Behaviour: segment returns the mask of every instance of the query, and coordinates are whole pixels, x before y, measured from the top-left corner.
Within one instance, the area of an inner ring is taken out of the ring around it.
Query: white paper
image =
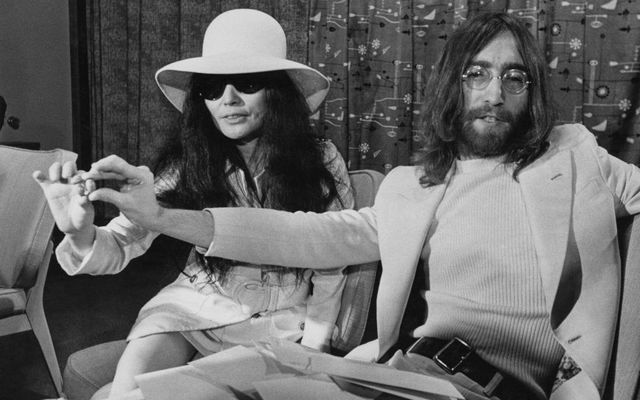
[[[144,395],[144,400],[169,400],[182,399],[186,400],[235,399],[238,392],[251,396],[256,393],[255,382],[294,376],[301,374],[296,370],[280,364],[272,358],[263,354],[255,348],[249,348],[242,346],[237,346],[191,362],[187,365],[163,370],[140,375],[135,378]]]
[[[214,384],[198,370],[191,365],[178,367],[152,372],[136,376],[135,379],[146,400],[209,400],[213,399],[222,400],[237,400],[237,398],[232,392],[225,388]]]
[[[308,399],[352,400],[370,398],[371,390],[386,392],[412,400],[425,398],[437,400],[463,398],[456,388],[447,380],[413,372],[403,371],[384,365],[346,359],[319,352],[285,340],[274,340],[265,347],[251,348],[239,346],[193,361],[187,365],[140,375],[135,378],[146,400],[195,400],[252,398],[259,394],[263,400]],[[341,389],[348,386],[345,382],[354,383],[358,389],[351,392]]]
[[[249,348],[242,346],[236,346],[221,352],[212,354],[206,357],[190,362],[190,365],[198,369],[213,382],[230,385],[239,390],[244,391],[253,389],[253,382],[270,379],[293,376],[297,373],[288,368],[280,368],[276,361],[262,354],[255,348]]]
[[[301,376],[260,382],[255,382],[255,387],[263,400],[278,400],[293,399],[316,400],[361,400],[364,398],[341,390],[336,384],[329,380],[320,380],[305,376]]]
[[[440,396],[446,398],[463,399],[463,397],[450,381],[418,373],[398,370],[385,365],[346,359],[323,353],[312,352],[297,344],[291,342],[274,340],[271,344],[272,350],[281,363],[304,370],[325,373],[329,375],[368,383],[368,386],[382,391],[389,392],[390,388],[397,388],[419,392]]]
[[[396,386],[390,386],[352,379],[344,378],[339,378],[353,384],[363,386],[366,388],[373,389],[386,392],[397,396],[411,400],[451,400],[458,399],[458,397],[443,396],[435,394],[427,394],[427,393],[404,389]]]

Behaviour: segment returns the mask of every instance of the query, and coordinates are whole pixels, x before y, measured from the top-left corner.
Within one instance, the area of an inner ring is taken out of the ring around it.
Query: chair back
[[[59,149],[47,151],[28,150],[5,146],[0,147],[0,288],[30,288],[35,282],[38,268],[43,260],[54,226],[54,222],[42,190],[31,176],[34,170],[48,171],[50,165],[56,161],[63,162],[77,158],[74,153]]]
[[[621,252],[622,264],[622,283],[621,302],[619,312],[619,317],[614,350],[609,368],[609,374],[604,399],[609,400],[640,400],[639,386],[640,378],[640,244],[640,215],[624,218],[618,221],[618,238]]]
[[[345,272],[347,279],[342,296],[341,307],[336,324],[337,328],[332,339],[332,348],[334,353],[338,355],[344,355],[361,343],[369,315],[369,310],[374,289],[379,261],[346,267]],[[372,170],[357,170],[349,172],[351,184],[354,193],[355,209],[372,206],[379,186],[384,177],[382,173]]]

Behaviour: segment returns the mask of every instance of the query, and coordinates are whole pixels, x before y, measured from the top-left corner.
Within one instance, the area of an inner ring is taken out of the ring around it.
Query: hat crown
[[[286,36],[280,24],[271,16],[261,11],[250,9],[235,9],[223,13],[216,17],[207,28],[203,41],[202,55],[203,57],[227,53],[246,54],[248,56],[262,55],[286,59]]]

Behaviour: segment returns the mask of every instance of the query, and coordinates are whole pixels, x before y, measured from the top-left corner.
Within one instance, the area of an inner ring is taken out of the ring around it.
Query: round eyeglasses
[[[507,69],[498,76],[493,76],[485,67],[478,65],[471,65],[462,75],[462,79],[468,88],[476,90],[480,90],[485,88],[488,86],[492,79],[496,78],[500,80],[502,84],[502,88],[509,93],[514,94],[519,94],[526,90],[531,81],[528,80],[527,73],[519,69]]]
[[[197,92],[198,96],[207,100],[218,100],[223,94],[227,84],[233,85],[236,90],[245,94],[254,94],[261,90],[267,86],[267,77],[263,74],[255,73],[253,74],[227,75],[221,75],[216,77],[201,84],[199,89]]]

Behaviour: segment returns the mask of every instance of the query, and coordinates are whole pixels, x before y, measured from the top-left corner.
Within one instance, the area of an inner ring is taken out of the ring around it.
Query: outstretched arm
[[[127,218],[146,229],[188,242],[207,250],[206,256],[215,256],[247,262],[322,269],[332,268],[379,260],[375,211],[370,208],[319,213],[307,212],[288,212],[265,209],[245,208],[217,208],[200,211],[163,208],[156,200],[153,187],[154,177],[147,167],[135,167],[116,156],[110,156],[93,164],[91,170],[84,174],[82,178],[98,180],[114,179],[124,183],[120,191],[106,188],[98,189],[88,195],[90,201],[100,200],[114,204]]]
[[[371,208],[356,210],[331,211],[322,213],[304,212],[289,212],[265,209],[243,208],[209,208],[215,222],[215,229],[211,245],[205,255],[215,256],[248,262],[280,265],[290,267],[304,266],[314,269],[325,269],[380,260],[375,210]]]

